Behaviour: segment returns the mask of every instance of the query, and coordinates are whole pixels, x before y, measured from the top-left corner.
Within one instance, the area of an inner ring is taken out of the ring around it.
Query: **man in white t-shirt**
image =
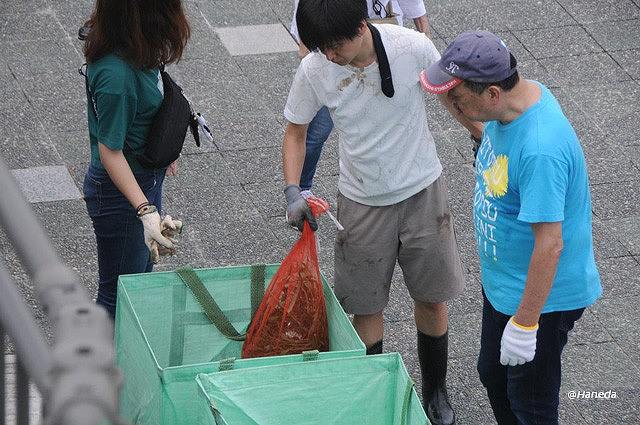
[[[308,125],[306,143],[306,154],[300,178],[300,187],[304,190],[311,190],[316,169],[323,147],[333,128],[333,123],[327,108],[323,106]],[[425,6],[423,0],[367,0],[368,16],[372,21],[388,18],[390,12],[395,14],[395,20],[399,25],[403,25],[403,18],[412,19],[416,29],[431,38],[430,28]],[[294,12],[290,28],[291,33],[299,46],[298,54],[301,59],[306,56],[309,52],[305,45],[301,42],[298,34],[295,11],[298,5],[298,0],[294,0]]]
[[[337,233],[335,248],[335,292],[345,311],[354,315],[353,323],[369,354],[382,352],[383,311],[388,301],[391,280],[396,261],[400,264],[408,290],[414,301],[418,340],[418,353],[423,379],[423,402],[432,424],[455,424],[455,416],[447,397],[446,382],[448,336],[447,301],[458,295],[463,289],[463,276],[447,200],[446,185],[441,176],[442,169],[427,122],[424,99],[419,80],[420,72],[441,58],[432,42],[423,34],[394,25],[372,25],[366,23],[367,9],[365,0],[300,0],[297,12],[297,23],[301,41],[313,51],[303,59],[292,84],[284,113],[288,122],[283,145],[283,167],[286,184],[287,214],[289,223],[301,229],[306,219],[315,231],[317,225],[301,192],[299,181],[305,154],[305,137],[308,124],[324,104],[329,109],[339,138],[340,173],[338,187],[338,219],[346,229]]]

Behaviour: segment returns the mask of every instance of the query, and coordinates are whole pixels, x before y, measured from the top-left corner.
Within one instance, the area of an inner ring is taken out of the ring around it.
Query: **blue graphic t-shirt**
[[[534,243],[534,236],[531,224],[542,222],[562,222],[563,249],[550,293],[542,312],[563,311],[585,307],[593,303],[602,292],[599,276],[594,259],[592,238],[591,201],[584,155],[575,132],[563,113],[557,101],[547,88],[538,83],[542,91],[540,100],[515,120],[505,125],[493,121],[486,124],[476,162],[476,184],[474,194],[474,218],[484,291],[495,309],[507,315],[515,314],[523,294]]]

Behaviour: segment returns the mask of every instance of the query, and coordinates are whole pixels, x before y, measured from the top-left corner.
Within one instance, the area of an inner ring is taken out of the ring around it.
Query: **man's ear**
[[[358,29],[358,36],[363,36],[365,32],[367,29],[367,21],[363,19],[360,23]]]
[[[487,93],[489,94],[489,98],[493,104],[497,104],[500,99],[502,94],[502,90],[499,87],[495,86],[489,86],[487,89]]]

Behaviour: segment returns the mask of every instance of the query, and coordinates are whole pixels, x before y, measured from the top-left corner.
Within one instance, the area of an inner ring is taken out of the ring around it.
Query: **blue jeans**
[[[481,347],[477,366],[481,382],[485,386],[494,415],[499,425],[558,425],[559,392],[561,381],[561,353],[567,341],[567,334],[573,328],[575,321],[582,316],[584,309],[547,313],[540,315],[535,358],[531,361],[519,366],[502,366],[499,360],[502,333],[510,317],[495,310],[484,295],[482,326]]]
[[[144,242],[143,226],[129,202],[113,183],[105,170],[90,166],[84,181],[83,191],[88,213],[92,221],[97,244],[99,285],[96,302],[107,310],[111,317],[115,317],[117,283],[119,275],[152,271],[153,264],[150,259],[150,253]],[[145,194],[149,202],[161,210],[162,186],[165,174],[165,169],[159,170],[145,170],[134,173],[136,180]]]
[[[333,123],[328,108],[323,106],[310,123],[307,130],[306,147],[306,154],[300,180],[300,188],[303,190],[310,190],[312,186],[313,178],[315,174],[318,161],[319,161],[323,145],[328,138],[333,128]]]

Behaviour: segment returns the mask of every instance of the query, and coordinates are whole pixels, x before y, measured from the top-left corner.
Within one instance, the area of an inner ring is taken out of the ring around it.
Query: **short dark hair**
[[[488,87],[492,86],[496,86],[500,87],[503,91],[509,91],[514,88],[520,79],[520,78],[516,69],[513,74],[505,79],[501,81],[495,82],[476,82],[468,80],[464,80],[464,85],[470,90],[478,94],[483,93]],[[516,68],[517,62],[514,56],[510,53],[510,58],[511,62],[510,65],[512,69]]]
[[[84,54],[87,62],[91,63],[108,54],[116,53],[133,65],[142,69],[156,68],[160,65],[179,61],[190,36],[190,27],[184,12],[181,0],[97,0],[91,17],[85,25],[91,28],[84,45]]]
[[[300,39],[309,50],[324,49],[336,43],[355,38],[357,36],[360,23],[367,18],[368,13],[366,0],[300,0],[296,14],[296,22]]]

